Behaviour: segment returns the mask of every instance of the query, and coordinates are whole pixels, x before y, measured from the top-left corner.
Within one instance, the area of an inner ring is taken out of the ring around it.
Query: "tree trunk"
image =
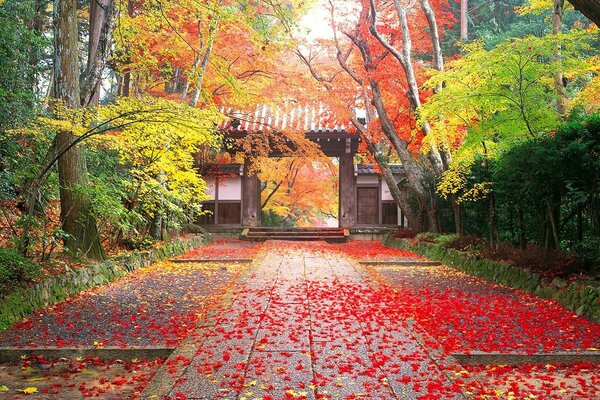
[[[463,42],[468,40],[468,0],[460,0],[460,38]]]
[[[583,240],[583,207],[579,205],[577,215],[577,238],[578,242],[582,242]]]
[[[66,152],[58,161],[60,189],[61,213],[62,229],[69,234],[65,242],[66,247],[73,252],[80,252],[88,258],[102,260],[107,257],[101,245],[98,231],[89,200],[86,196],[80,193],[81,188],[87,186],[87,168],[85,158],[85,151],[82,145],[76,145]],[[66,131],[58,133],[57,140],[58,148],[66,148],[78,137]]]
[[[493,193],[489,193],[489,239],[491,248],[497,250],[499,247],[499,233],[497,225],[496,213],[495,208],[495,197]]]
[[[600,0],[569,0],[570,3],[578,10],[597,25],[600,26]]]
[[[453,212],[455,229],[455,233],[458,235],[462,235],[462,212],[460,203],[457,201],[457,197],[455,193],[450,196],[450,202],[452,206]]]
[[[127,70],[124,74],[123,78],[121,94],[122,97],[129,97],[130,95],[131,81],[131,72]]]
[[[524,216],[523,210],[520,206],[518,209],[519,236],[519,241],[520,247],[521,249],[525,249],[527,245],[526,234]]]
[[[65,246],[74,253],[80,252],[87,257],[100,260],[105,259],[105,253],[101,245],[95,220],[91,212],[91,205],[88,199],[79,192],[79,188],[87,186],[87,170],[84,147],[80,144],[72,147],[58,160],[60,192],[62,229],[69,235],[65,241]],[[78,48],[77,4],[76,0],[54,0],[55,47],[54,68],[54,89],[55,101],[68,108],[76,108],[80,106]],[[56,139],[57,150],[68,148],[77,137],[71,131],[65,130],[58,133]]]
[[[401,0],[393,0],[402,34],[402,49],[398,50],[383,38],[376,29],[376,10],[374,0],[370,0],[372,17],[369,30],[374,37],[398,60],[404,72],[408,86],[406,94],[412,110],[416,112],[421,105],[419,89],[412,61],[412,39],[407,17],[407,10]],[[435,141],[431,139],[431,148],[428,154],[428,158],[435,174],[439,175],[444,171],[443,162]],[[426,137],[430,131],[430,126],[428,122],[424,122],[422,131]],[[432,10],[429,14],[428,21],[431,25],[432,20],[429,18],[432,14]],[[442,61],[441,56],[437,61]]]
[[[562,68],[555,72],[554,79],[554,85],[557,97],[557,110],[560,116],[564,116],[567,111],[567,97],[566,90],[563,79],[564,79]],[[553,0],[552,29],[553,34],[561,33],[563,25],[562,23],[564,8],[564,0]],[[554,57],[556,62],[560,65],[562,56],[561,53],[561,46],[557,45]]]
[[[199,67],[195,90],[190,104],[193,108],[197,105],[202,91],[204,78],[205,76],[208,64],[212,51],[218,25],[218,21],[214,21],[216,22],[211,22],[209,29],[209,37],[207,45]]]
[[[99,103],[102,77],[106,62],[110,55],[112,47],[112,35],[116,13],[116,8],[113,0],[90,0],[89,35],[88,56],[86,68],[80,78],[81,94],[81,105],[85,107],[91,104],[97,105]]]
[[[554,243],[556,249],[560,249],[561,247],[559,233],[559,228],[558,230],[559,223],[557,220],[557,207],[552,201],[548,201],[547,206],[548,214],[550,223],[551,231]]]

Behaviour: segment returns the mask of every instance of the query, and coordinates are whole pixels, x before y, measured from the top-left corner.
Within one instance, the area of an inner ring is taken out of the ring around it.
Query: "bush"
[[[423,232],[416,235],[415,238],[417,242],[426,242],[435,243],[436,238],[441,235],[440,234],[433,232]]]
[[[459,235],[461,236],[456,236],[453,240],[446,242],[445,247],[461,251],[467,251],[478,250],[485,247],[485,240],[477,236],[473,235]]]
[[[504,243],[497,249],[493,249],[487,248],[482,250],[480,254],[482,257],[493,260],[504,261],[513,266],[535,272],[546,277],[564,277],[582,272],[577,267],[575,260],[571,255],[559,250],[546,250],[541,246],[530,244],[524,250],[509,243]]]
[[[600,239],[596,238],[590,238],[574,245],[570,249],[571,254],[576,258],[578,266],[584,271],[594,275],[600,276]]]
[[[156,242],[156,240],[149,237],[141,237],[139,238],[136,237],[132,238],[124,239],[122,243],[124,247],[128,250],[146,250],[151,248]]]
[[[39,265],[33,263],[27,258],[13,250],[9,249],[0,249],[0,295],[6,295],[14,286],[31,281],[39,275],[41,270]]]
[[[399,229],[392,233],[392,237],[395,238],[399,239],[406,238],[414,238],[417,234],[417,232],[413,230],[407,229]]]
[[[434,239],[434,243],[438,244],[445,247],[450,247],[453,243],[459,239],[459,235],[455,234],[442,234],[444,235],[440,235],[435,238]]]
[[[208,235],[208,231],[206,229],[199,225],[195,224],[182,224],[181,227],[182,231],[185,233],[197,234]]]

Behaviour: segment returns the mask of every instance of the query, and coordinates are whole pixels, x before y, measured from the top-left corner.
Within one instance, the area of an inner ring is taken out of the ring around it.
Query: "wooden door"
[[[379,225],[379,187],[357,187],[357,223],[360,225]]]

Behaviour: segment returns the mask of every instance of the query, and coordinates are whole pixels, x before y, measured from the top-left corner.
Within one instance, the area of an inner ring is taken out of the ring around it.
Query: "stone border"
[[[513,366],[518,365],[529,364],[544,365],[548,364],[569,365],[585,362],[589,362],[597,364],[600,363],[600,351],[588,351],[579,353],[569,352],[545,353],[522,354],[514,353],[495,353],[473,352],[468,354],[458,353],[451,354],[461,365],[509,365]]]
[[[372,266],[402,266],[425,267],[433,267],[443,265],[437,261],[397,261],[389,260],[381,261],[359,261],[361,265]]]
[[[127,273],[137,269],[149,266],[160,260],[174,257],[211,241],[213,237],[198,235],[184,240],[177,239],[158,248],[145,251],[140,251],[118,256],[104,262],[90,265],[77,270],[70,270],[64,274],[45,278],[41,281],[28,286],[19,287],[0,300],[0,329],[7,328],[13,323],[29,316],[35,312],[72,297],[82,291],[97,286],[105,284]]]
[[[103,361],[128,360],[138,359],[142,360],[156,360],[168,358],[175,349],[174,347],[132,346],[134,347],[88,347],[66,348],[54,347],[34,348],[0,347],[0,363],[11,363],[21,361],[24,357],[41,356],[48,360],[53,360],[58,359],[97,358]]]
[[[577,281],[569,283],[559,278],[548,279],[536,273],[500,262],[485,259],[452,249],[430,243],[422,242],[416,245],[405,239],[394,239],[387,237],[383,243],[388,246],[414,252],[418,254],[441,262],[450,267],[480,278],[502,285],[525,291],[543,298],[554,299],[564,307],[596,323],[600,323],[600,286],[593,286],[583,281]]]
[[[198,259],[171,259],[168,261],[175,263],[251,263],[253,259],[247,258],[232,259],[220,258],[200,258]]]

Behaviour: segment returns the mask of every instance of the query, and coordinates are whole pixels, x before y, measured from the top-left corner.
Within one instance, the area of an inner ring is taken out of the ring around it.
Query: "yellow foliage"
[[[536,15],[542,14],[544,12],[552,10],[553,6],[553,0],[528,0],[526,5],[520,6],[515,7],[516,12],[522,15],[530,13]],[[565,9],[571,9],[573,8],[571,4],[565,1]]]

